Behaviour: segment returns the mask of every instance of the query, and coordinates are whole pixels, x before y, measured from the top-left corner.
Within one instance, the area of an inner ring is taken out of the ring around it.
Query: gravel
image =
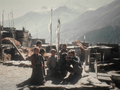
[[[31,77],[32,69],[33,68],[28,68],[13,66],[8,66],[0,64],[0,90],[17,90],[21,88],[24,88],[25,90],[27,83],[25,86],[25,83],[23,85],[22,82],[26,82],[27,82],[30,77]],[[28,87],[27,90],[29,90]]]

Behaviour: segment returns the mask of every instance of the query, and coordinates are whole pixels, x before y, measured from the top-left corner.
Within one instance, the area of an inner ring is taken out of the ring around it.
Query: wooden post
[[[59,50],[60,38],[60,23],[61,25],[60,19],[58,19],[58,23],[57,30],[57,49],[58,57],[58,61],[60,59]]]
[[[85,72],[86,70],[86,59],[83,63],[83,68]]]
[[[85,40],[86,38],[84,33],[84,35],[84,42],[85,44]]]
[[[97,60],[95,59],[94,67],[96,75],[96,78],[98,78],[97,71]]]
[[[51,54],[52,44],[52,8],[51,11],[51,15],[50,28],[50,52]]]
[[[0,26],[0,43],[1,55],[1,61],[2,59],[2,54],[3,56],[2,49],[2,36],[1,32],[2,30],[2,26]]]
[[[88,60],[89,70],[90,72],[90,55],[88,55]]]
[[[14,42],[10,41],[12,40],[10,38],[9,40],[11,43],[15,48],[18,52],[24,61],[25,60],[26,60],[24,56],[22,54],[18,49],[16,45],[15,46]]]
[[[104,57],[105,53],[103,53],[103,65],[104,63],[104,59],[105,55]]]

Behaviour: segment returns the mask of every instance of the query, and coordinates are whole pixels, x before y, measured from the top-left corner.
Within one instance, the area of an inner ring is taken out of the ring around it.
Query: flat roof
[[[97,48],[104,49],[109,49],[114,47],[102,46],[90,46],[88,47],[89,49],[93,48]]]
[[[81,48],[78,46],[67,46],[68,50],[70,48]]]

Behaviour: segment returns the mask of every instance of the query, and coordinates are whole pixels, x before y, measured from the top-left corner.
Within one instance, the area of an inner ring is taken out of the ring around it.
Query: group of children
[[[72,76],[76,75],[81,76],[82,71],[81,64],[79,57],[78,58],[75,54],[75,51],[71,49],[71,50],[68,51],[66,48],[68,47],[66,46],[68,45],[64,44],[63,43],[62,48],[59,53],[60,54],[60,58],[59,61],[57,56],[59,55],[56,55],[56,50],[54,49],[51,50],[51,55],[48,59],[47,62],[47,66],[50,72],[49,75],[53,76],[54,77],[65,77],[67,74],[67,72],[70,72],[70,76]],[[31,84],[36,85],[44,85],[45,81],[45,69],[44,60],[45,60],[44,55],[45,51],[46,53],[45,49],[41,48],[42,44],[42,42],[41,41],[37,41],[36,45],[37,45],[34,49],[34,53],[31,57],[32,69],[33,67],[31,79]]]

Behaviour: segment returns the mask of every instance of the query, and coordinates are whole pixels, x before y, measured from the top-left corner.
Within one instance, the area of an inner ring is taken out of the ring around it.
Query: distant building
[[[15,38],[16,36],[15,32],[16,28],[12,27],[3,27],[2,34],[2,38],[8,37]]]
[[[18,40],[21,44],[22,46],[27,47],[31,47],[32,45],[32,37],[30,33],[28,32],[30,31],[28,31],[23,28],[23,30],[16,30],[16,40]]]
[[[2,34],[2,38],[8,37],[13,38],[20,42],[21,45],[25,47],[31,47],[32,43],[32,37],[28,30],[27,29],[26,31],[24,27],[23,30],[16,30],[16,28],[12,27],[3,27]]]

